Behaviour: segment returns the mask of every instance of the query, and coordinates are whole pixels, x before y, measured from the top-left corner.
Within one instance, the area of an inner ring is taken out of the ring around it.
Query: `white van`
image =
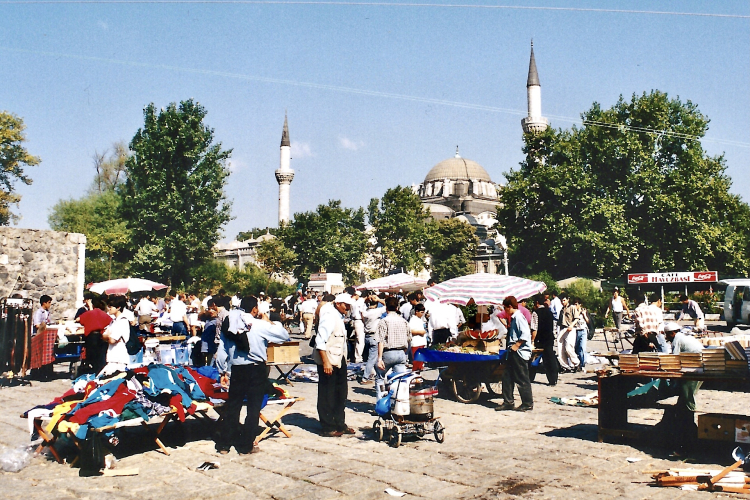
[[[750,279],[727,279],[720,282],[728,285],[725,295],[724,308],[724,314],[727,325],[731,327],[739,323],[746,324],[750,324]]]

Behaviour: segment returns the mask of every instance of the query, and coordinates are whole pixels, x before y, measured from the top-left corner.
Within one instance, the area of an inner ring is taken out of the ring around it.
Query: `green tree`
[[[555,292],[559,294],[561,290],[556,281],[551,274],[546,271],[542,271],[542,272],[524,276],[528,279],[535,281],[540,281],[546,283],[546,288],[544,293],[550,293]]]
[[[541,134],[525,136],[525,159],[520,169],[506,174],[507,184],[501,193],[501,206],[498,211],[499,229],[508,235],[513,259],[524,261],[530,272],[547,270],[557,277],[583,275],[613,278],[633,270],[648,272],[712,269],[724,274],[746,274],[750,268],[750,211],[740,198],[729,193],[731,183],[723,156],[709,157],[698,140],[705,135],[709,121],[693,103],[670,98],[662,92],[653,91],[627,100],[622,98],[611,108],[605,111],[596,103],[582,115],[584,126],[567,130],[548,130]]]
[[[114,190],[125,182],[126,176],[126,164],[129,157],[129,151],[127,146],[124,142],[120,141],[113,144],[111,151],[105,149],[102,153],[95,151],[93,158],[96,172],[92,188],[94,192],[101,193]]]
[[[134,270],[144,276],[168,282],[173,286],[190,285],[192,268],[199,266],[212,256],[212,248],[219,239],[221,227],[230,219],[230,205],[225,199],[224,188],[229,172],[226,162],[231,155],[231,150],[222,150],[221,143],[214,143],[214,131],[203,123],[207,111],[198,103],[188,100],[177,105],[173,103],[158,112],[152,103],[144,109],[144,127],[138,130],[130,144],[132,155],[126,162],[127,178],[121,192],[123,199],[123,212],[131,230],[134,253],[131,263]]]
[[[375,198],[371,199],[369,206],[369,222],[374,229],[374,235],[377,241],[375,248],[380,247],[380,254],[382,257],[381,270],[384,274],[391,268],[403,268],[407,271],[413,271],[418,272],[424,269],[426,253],[424,247],[426,239],[429,215],[428,211],[424,209],[421,199],[408,187],[397,186],[396,188],[388,189],[381,200]]]
[[[40,164],[40,158],[29,154],[23,144],[26,139],[24,132],[25,126],[21,118],[9,112],[0,111],[0,225],[7,225],[18,220],[18,216],[10,211],[11,205],[17,205],[22,197],[14,192],[16,181],[30,186],[33,180],[24,174],[24,168]]]
[[[102,281],[116,277],[124,276],[128,270],[126,253],[131,237],[131,233],[120,213],[121,197],[111,189],[100,193],[93,193],[81,199],[62,200],[52,207],[48,220],[52,230],[81,233],[87,236],[86,281]]]
[[[278,236],[287,248],[292,249],[296,255],[294,270],[295,277],[301,281],[307,281],[310,275],[324,269],[329,272],[341,272],[346,282],[352,282],[356,277],[356,269],[365,255],[367,247],[367,237],[365,233],[365,214],[363,209],[342,208],[339,200],[332,200],[326,205],[319,205],[315,211],[294,214],[294,220],[279,230]]]
[[[256,253],[256,259],[262,268],[268,275],[271,281],[275,276],[280,278],[283,274],[293,272],[296,255],[291,249],[287,248],[281,240],[277,238],[269,238],[263,240],[258,246]]]
[[[192,288],[196,290],[211,290],[215,292],[222,288],[229,294],[239,293],[243,295],[257,295],[262,291],[273,297],[285,297],[293,292],[296,287],[274,280],[270,280],[267,274],[257,266],[253,264],[247,264],[241,269],[226,266],[225,263],[210,259],[191,269],[193,281]]]
[[[437,221],[427,237],[426,250],[431,257],[431,277],[439,282],[453,278],[473,273],[472,259],[475,255],[479,240],[475,234],[475,229],[466,222],[455,218]]]

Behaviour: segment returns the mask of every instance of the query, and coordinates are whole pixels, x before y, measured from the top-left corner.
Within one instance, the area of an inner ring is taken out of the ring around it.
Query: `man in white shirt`
[[[420,303],[413,306],[411,317],[408,324],[411,335],[411,343],[410,345],[412,353],[412,367],[414,371],[422,370],[425,363],[414,360],[414,355],[419,348],[427,347],[427,341],[424,317],[426,313],[424,305]]]
[[[452,324],[456,321],[456,314],[451,305],[442,303],[435,301],[427,300],[424,304],[428,314],[428,333],[431,340],[432,344],[444,344],[450,339],[452,334],[451,329]]]
[[[407,297],[407,301],[400,307],[400,312],[403,318],[407,321],[411,319],[413,312],[413,308],[418,302],[416,293],[412,292]]]
[[[315,311],[317,310],[318,305],[318,301],[313,298],[311,293],[308,292],[306,300],[300,304],[299,308],[302,325],[304,329],[305,338],[307,339],[311,338]]]
[[[185,297],[184,294],[178,294],[170,303],[170,318],[172,322],[172,335],[187,335],[189,322],[187,316],[187,307],[184,302]]]
[[[138,316],[138,322],[140,330],[149,330],[149,326],[152,321],[152,315],[156,307],[150,297],[144,295],[140,300],[136,307],[135,311]]]
[[[260,296],[258,300],[258,310],[260,314],[268,315],[270,312],[270,297],[266,297],[265,292],[260,292]]]
[[[362,314],[367,308],[365,301],[360,295],[358,291],[352,287],[348,287],[346,291],[349,291],[353,301],[350,311],[350,316],[355,334],[355,363],[363,363],[363,354],[365,343],[365,335],[364,324]]]

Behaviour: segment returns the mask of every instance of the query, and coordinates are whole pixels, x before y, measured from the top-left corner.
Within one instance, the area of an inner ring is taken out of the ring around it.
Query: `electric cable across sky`
[[[132,67],[155,69],[236,79],[240,80],[300,87],[352,94],[430,104],[497,113],[526,116],[527,111],[465,102],[409,95],[302,81],[264,77],[231,72],[148,63],[74,54],[69,54],[45,51],[38,51],[0,46],[0,50],[4,51],[37,55],[113,64]],[[646,127],[628,126],[578,118],[548,114],[547,116],[563,122],[616,129],[627,129],[632,131],[680,138],[688,140],[709,141],[719,144],[745,148],[750,148],[750,143],[746,142],[714,138],[706,136],[702,137],[672,131],[652,129]]]

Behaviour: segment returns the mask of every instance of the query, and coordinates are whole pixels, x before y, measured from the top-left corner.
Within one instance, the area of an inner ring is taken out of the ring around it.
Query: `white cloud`
[[[311,149],[310,143],[293,141],[291,143],[291,148],[292,158],[299,159],[307,157],[313,157],[315,156]]]
[[[227,166],[229,169],[230,173],[235,173],[246,168],[247,166],[245,162],[238,158],[234,158],[227,160]]]
[[[97,24],[102,30],[107,30],[108,28],[108,23],[104,22],[106,21],[99,20],[98,19]]]
[[[356,141],[352,140],[347,137],[341,136],[339,139],[339,144],[341,148],[353,151],[356,151],[365,146],[365,143],[362,141]]]

